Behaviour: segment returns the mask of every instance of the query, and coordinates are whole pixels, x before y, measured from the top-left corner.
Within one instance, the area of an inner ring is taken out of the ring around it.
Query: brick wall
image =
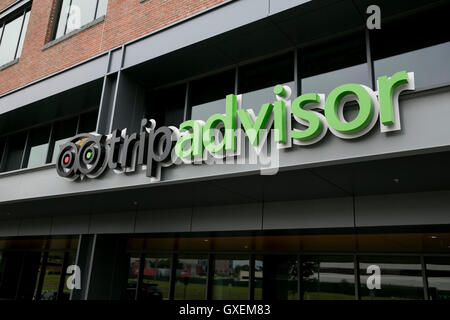
[[[15,2],[17,0],[0,0],[0,10],[1,10],[5,8],[9,5]]]
[[[30,18],[21,57],[18,63],[0,71],[0,94],[11,90],[58,71],[90,57],[153,31],[224,1],[225,0],[148,0],[141,3],[139,0],[109,0],[105,21],[95,25],[49,48],[42,50],[48,36],[52,8],[54,8],[54,0],[33,0]],[[14,1],[0,0],[0,7],[4,6]]]

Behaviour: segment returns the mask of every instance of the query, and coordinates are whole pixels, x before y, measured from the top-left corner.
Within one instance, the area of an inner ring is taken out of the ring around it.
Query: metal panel
[[[89,233],[94,234],[117,233],[130,233],[134,231],[135,218],[136,214],[135,212],[123,212],[119,213],[103,214],[92,215],[90,222]]]
[[[352,198],[346,197],[344,198],[335,198],[314,200],[279,202],[270,202],[264,204],[264,229],[297,229],[320,228],[326,228],[353,227],[353,207]]]
[[[0,97],[0,114],[13,110],[32,103],[51,96],[64,91],[81,85],[100,78],[104,76],[108,61],[108,55],[105,54],[100,56],[79,65],[73,67],[65,71],[52,76],[44,80],[33,83],[28,86]]]
[[[53,218],[49,218],[45,217],[47,218],[40,218],[22,219],[21,222],[18,235],[23,236],[40,235],[45,234],[43,235],[50,234],[51,229],[52,219]]]
[[[21,221],[17,219],[18,220],[0,220],[0,237],[17,236],[19,232],[20,223]]]
[[[139,212],[137,216],[136,222],[136,226],[134,231],[137,233],[154,232],[186,232],[190,231],[191,227],[191,222],[192,208],[186,208],[184,209],[153,210],[149,211]]]
[[[89,227],[89,223],[90,215],[80,215],[78,216],[53,216],[51,232],[52,235],[61,235],[80,234],[84,234],[88,233]]]
[[[356,217],[356,226],[359,227],[416,225],[450,224],[450,191],[440,191],[438,192],[431,192],[400,194],[391,194],[376,196],[372,196],[356,197],[355,201]]]
[[[194,208],[192,222],[192,231],[227,231],[250,230],[260,230],[262,226],[262,204],[258,203],[254,203],[252,204],[245,204],[216,207],[202,207]]]

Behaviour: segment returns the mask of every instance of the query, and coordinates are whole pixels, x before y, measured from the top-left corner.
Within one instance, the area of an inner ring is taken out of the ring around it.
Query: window
[[[298,300],[298,257],[294,255],[266,255],[262,257],[256,257],[255,264],[255,300]]]
[[[142,282],[139,296],[138,297],[139,300],[155,300],[168,299],[169,283],[171,271],[171,255],[161,255],[159,256],[151,256],[145,257],[145,263],[143,271]]]
[[[184,121],[184,115],[186,91],[186,86],[185,84],[177,86],[153,91],[149,93],[146,111],[146,117],[149,119],[154,119],[158,127],[163,125],[168,126],[178,126]]]
[[[282,55],[249,65],[241,67],[239,70],[239,79],[238,83],[239,89],[239,93],[243,95],[242,100],[243,108],[250,108],[254,110],[257,117],[262,105],[263,104],[269,101],[276,101],[275,95],[273,92],[273,87],[278,84],[288,85],[293,91],[293,95],[295,95],[294,80],[294,55],[292,52],[287,54]]]
[[[384,256],[362,256],[359,263],[360,273],[360,291],[362,300],[396,300],[400,299],[405,300],[417,300],[424,299],[424,292],[421,261],[419,257],[406,257]],[[368,289],[367,284],[368,277],[373,274],[373,270],[368,272],[368,266],[375,266],[380,268],[381,278],[382,284],[380,289]]]
[[[226,72],[225,72],[194,81],[190,83],[189,103],[192,108],[191,111],[191,119],[196,120],[202,120],[206,121],[211,115],[219,113],[225,113],[225,107],[226,95],[234,93],[235,74],[235,70],[231,70]]]
[[[78,133],[87,133],[94,132],[96,129],[98,110],[81,113],[80,115],[20,132],[15,134],[4,137],[0,137],[0,172],[4,172],[26,168],[32,168],[42,166],[48,163],[55,163],[61,146]]]
[[[450,33],[447,31],[448,27],[448,13],[450,9],[450,5],[446,4],[435,8],[426,12],[421,12],[420,15],[415,15],[383,24],[381,30],[371,31],[370,35],[372,55],[374,62],[374,70],[375,78],[386,75],[390,76],[399,71],[404,70],[415,73],[415,85],[417,89],[434,86],[445,85],[450,82],[450,64],[447,62],[450,55]]]
[[[60,121],[55,123],[54,126],[53,140],[50,146],[50,151],[52,154],[51,163],[55,163],[60,150],[60,146],[64,144],[67,140],[76,134],[77,130],[78,118],[71,118],[71,119]]]
[[[428,282],[428,292],[430,300],[450,300],[450,257],[427,257],[425,261],[426,261],[426,271]]]
[[[24,162],[24,167],[31,168],[41,166],[45,164],[47,160],[47,156],[48,146],[50,134],[50,126],[46,126],[31,130],[29,140],[27,153],[29,154],[26,156],[27,160],[25,164]]]
[[[21,168],[22,160],[27,136],[27,132],[22,132],[8,137],[8,142],[7,146],[5,163],[3,167],[4,171],[11,171],[16,170]]]
[[[59,17],[54,38],[56,39],[81,27],[106,14],[107,8],[108,0],[60,0]]]
[[[250,275],[250,268],[248,256],[224,256],[220,255],[216,257],[214,274],[213,297],[214,300],[247,300],[249,296],[248,292]]]
[[[355,299],[354,276],[354,264],[352,256],[320,256],[318,257],[302,258],[301,265],[302,287],[302,298],[305,300],[351,300]]]
[[[176,266],[176,274],[175,293],[174,298],[177,300],[204,300],[206,296],[206,283],[207,275],[208,259],[206,255],[195,256],[183,255],[178,258]]]
[[[13,16],[15,17],[6,20],[0,23],[0,66],[12,61],[20,57],[24,41],[29,19],[30,12],[30,8],[27,8]]]
[[[336,87],[346,83],[359,83],[371,87],[371,81],[369,78],[369,71],[366,56],[366,45],[364,33],[356,33],[356,34],[336,39],[333,41],[319,44],[301,49],[300,54],[299,66],[301,77],[301,87],[302,93],[310,93],[315,92],[327,94]]]

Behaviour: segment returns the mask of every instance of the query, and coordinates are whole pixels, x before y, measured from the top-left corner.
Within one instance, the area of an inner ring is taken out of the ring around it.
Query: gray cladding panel
[[[52,222],[52,218],[44,217],[46,218],[40,218],[22,219],[20,225],[19,230],[19,234],[17,235],[24,236],[40,235],[44,234],[45,235],[50,234],[51,230]]]
[[[357,197],[355,201],[356,219],[356,227],[384,226],[412,225],[450,224],[450,191],[442,191],[440,192],[430,192],[403,194],[397,194]]]
[[[57,74],[46,79],[35,83],[22,89],[0,97],[0,114],[13,110],[32,103],[92,81],[103,77],[105,73],[108,61],[108,57],[107,53],[102,55],[68,70]]]
[[[351,198],[346,197],[344,198],[336,198],[312,200],[280,202],[270,202],[264,204],[264,229],[297,229],[320,228],[328,228],[353,227],[353,206]]]
[[[199,207],[194,209],[192,220],[192,231],[228,231],[251,230],[259,230],[261,229],[262,204],[258,203],[253,203],[249,204],[233,205],[228,206],[214,207]]]
[[[244,1],[234,1],[216,10],[211,11],[206,14],[195,17],[195,18],[152,35],[137,42],[131,43],[126,49],[124,63],[124,68],[132,66],[201,41],[236,28],[250,23],[268,16],[268,2],[264,1],[265,5],[262,4],[263,0],[246,0]]]
[[[89,231],[89,233],[93,234],[120,233],[132,233],[134,230],[134,226],[135,222],[136,212],[121,212],[119,213],[102,214],[92,215],[91,217]]]
[[[155,232],[153,233],[162,232],[189,232],[191,227],[191,220],[192,208],[181,208],[183,209],[178,209],[156,210],[140,212],[137,214],[135,233]]]
[[[54,235],[80,234],[87,234],[89,230],[90,216],[88,215],[81,215],[79,216],[53,216],[51,234]]]

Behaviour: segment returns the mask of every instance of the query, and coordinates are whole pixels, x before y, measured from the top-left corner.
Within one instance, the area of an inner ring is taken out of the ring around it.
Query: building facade
[[[450,36],[446,22],[450,11],[449,1],[283,0],[21,0],[0,2],[0,300],[151,300],[170,299],[207,300],[236,299],[241,300],[450,299],[450,125]],[[366,21],[376,18],[380,8],[380,26]]]

